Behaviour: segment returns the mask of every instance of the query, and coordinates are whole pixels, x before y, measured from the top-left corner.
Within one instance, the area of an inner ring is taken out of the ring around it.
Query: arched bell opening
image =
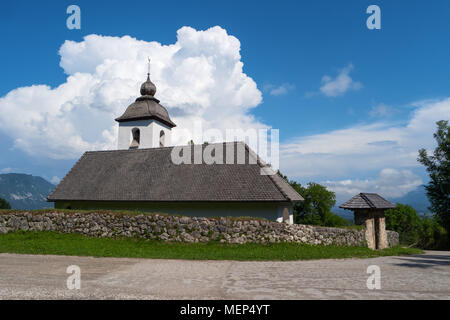
[[[130,145],[130,149],[135,149],[139,148],[140,142],[140,129],[136,128],[133,128],[132,131],[132,141]]]

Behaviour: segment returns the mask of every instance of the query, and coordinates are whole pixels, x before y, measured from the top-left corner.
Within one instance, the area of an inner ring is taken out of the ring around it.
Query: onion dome
[[[157,120],[171,128],[177,126],[172,121],[169,116],[168,112],[163,106],[159,104],[160,101],[153,96],[156,92],[156,86],[151,82],[149,74],[148,75],[147,80],[142,84],[140,89],[141,97],[137,98],[136,101],[129,106],[128,107],[123,115],[115,119],[118,122],[134,121],[138,120],[153,119]]]
[[[141,86],[140,92],[142,96],[148,95],[150,96],[154,96],[156,92],[156,87],[150,80],[150,75],[148,74],[147,80]]]

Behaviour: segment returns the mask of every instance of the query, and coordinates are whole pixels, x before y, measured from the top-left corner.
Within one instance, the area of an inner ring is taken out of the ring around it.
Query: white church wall
[[[140,133],[140,138],[139,149],[144,148],[155,148],[160,146],[159,142],[160,138],[160,132],[164,130],[165,140],[165,146],[170,145],[171,135],[171,128],[157,121],[149,119],[151,120],[140,120],[123,122],[119,123],[118,144],[118,150],[125,150],[129,149],[132,141],[132,130],[135,128],[139,129]]]
[[[164,147],[169,146],[171,146],[171,128],[159,122],[155,121],[153,121],[150,125],[152,132],[152,143],[153,147],[160,147],[160,134],[162,130],[164,133]]]
[[[269,220],[283,222],[279,218],[284,208],[290,209],[289,223],[293,224],[292,205],[287,205],[276,202],[102,202],[80,201],[71,201],[69,202],[55,202],[55,208],[62,209],[99,210],[124,210],[153,212],[157,212],[171,214],[176,214],[189,217],[253,217],[264,218]]]

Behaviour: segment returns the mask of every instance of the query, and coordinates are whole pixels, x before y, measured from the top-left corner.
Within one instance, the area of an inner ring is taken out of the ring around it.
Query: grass
[[[398,247],[375,251],[362,247],[327,246],[318,246],[289,243],[281,243],[264,245],[256,244],[233,245],[216,243],[172,243],[126,238],[122,239],[104,238],[92,238],[77,234],[64,234],[52,232],[30,232],[21,231],[0,235],[0,253],[39,254],[67,255],[103,257],[120,257],[166,259],[213,260],[230,260],[253,261],[277,260],[281,261],[338,258],[364,258],[397,255],[418,254],[423,252],[419,249]]]

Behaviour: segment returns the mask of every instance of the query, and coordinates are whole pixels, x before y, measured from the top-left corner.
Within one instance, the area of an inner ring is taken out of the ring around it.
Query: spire
[[[150,77],[150,58],[148,58],[148,67],[147,80],[141,86],[140,92],[142,96],[154,96],[156,92],[156,86],[151,82]]]

